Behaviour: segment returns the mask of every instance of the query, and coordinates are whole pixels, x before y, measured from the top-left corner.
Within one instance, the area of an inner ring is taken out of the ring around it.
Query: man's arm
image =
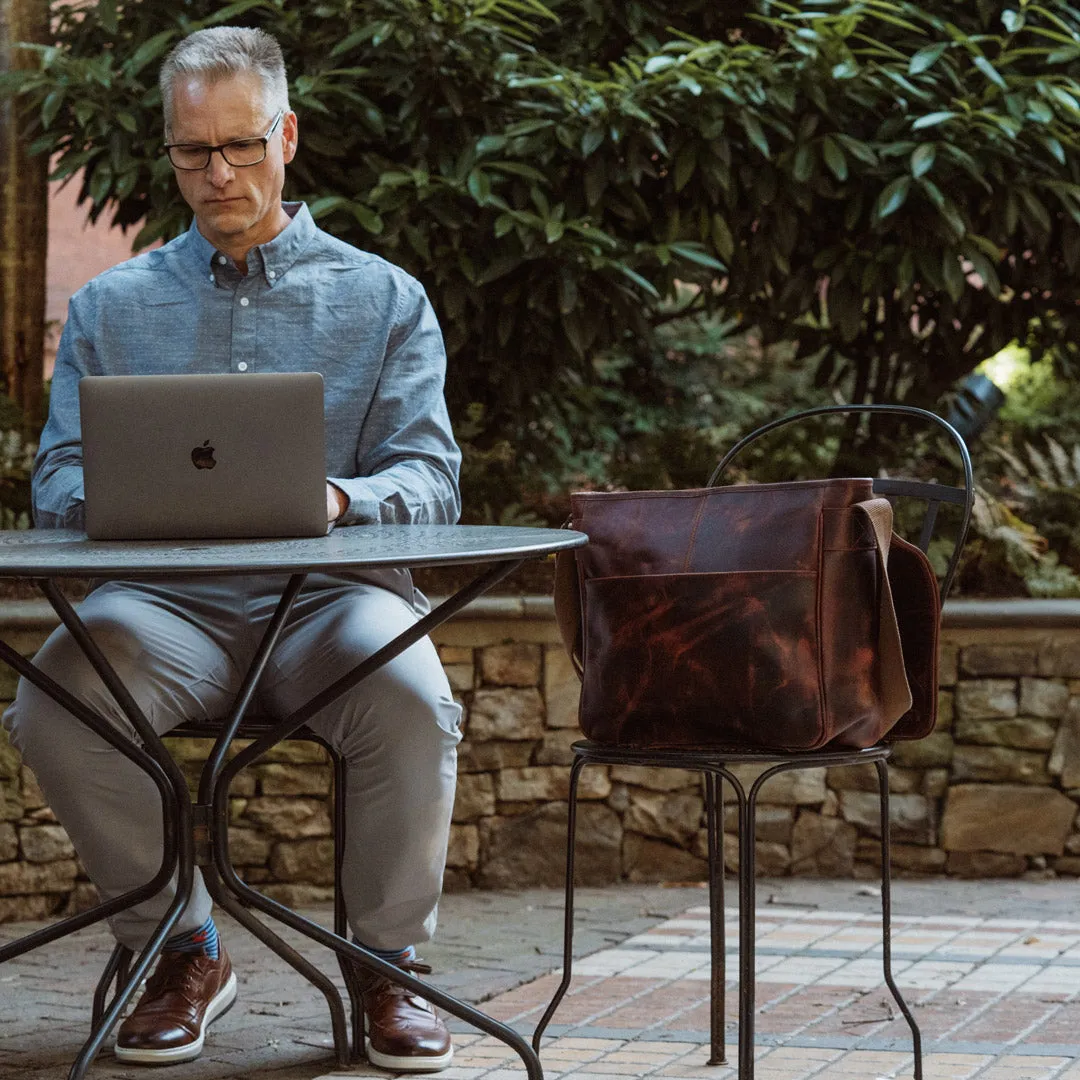
[[[82,327],[78,297],[72,297],[58,350],[50,395],[49,416],[42,434],[32,476],[32,494],[35,525],[40,528],[84,528],[84,500],[81,433],[79,416],[78,387],[79,379],[94,369],[94,350]]]
[[[419,283],[408,277],[401,286],[377,391],[362,427],[357,450],[355,478],[331,477],[328,484],[328,517],[339,493],[347,503],[339,519],[342,524],[381,523],[454,523],[461,513],[458,480],[460,454],[452,434],[444,397],[446,358],[441,332],[429,301]]]

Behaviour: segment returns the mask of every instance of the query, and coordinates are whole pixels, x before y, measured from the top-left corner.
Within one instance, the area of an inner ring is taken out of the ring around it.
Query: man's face
[[[205,169],[194,171],[173,169],[182,195],[194,213],[201,234],[215,246],[240,259],[253,247],[269,241],[287,224],[280,203],[284,180],[284,165],[294,157],[297,143],[296,114],[288,112],[270,137],[263,163],[240,168],[229,165],[218,151],[214,153]],[[168,142],[216,145],[263,136],[275,117],[266,105],[261,80],[254,73],[244,73],[214,82],[199,76],[178,76],[173,89],[173,112],[168,131]]]

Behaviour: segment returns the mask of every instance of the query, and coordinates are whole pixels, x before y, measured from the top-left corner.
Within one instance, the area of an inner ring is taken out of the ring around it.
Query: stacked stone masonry
[[[939,720],[932,736],[896,746],[890,766],[894,873],[898,876],[926,875],[1043,877],[1080,876],[1080,619],[1070,625],[946,627],[941,650]],[[444,666],[466,713],[445,886],[452,889],[561,884],[564,868],[566,805],[571,744],[576,738],[577,679],[562,649],[548,601],[489,600],[444,626],[436,636]],[[707,874],[702,778],[679,770],[589,766],[581,776],[578,836],[578,882],[700,881]],[[277,898],[293,904],[330,898],[332,878],[330,771],[320,747],[290,741],[241,774],[233,788],[229,847],[244,877]],[[761,874],[872,878],[878,874],[878,804],[873,766],[784,772],[764,788],[757,821],[757,859]],[[59,914],[85,907],[94,897],[71,844],[49,810],[32,775],[0,732],[0,922]],[[193,780],[210,746],[207,740],[172,739],[169,747]],[[45,629],[18,629],[8,621],[3,637],[29,656],[44,639]],[[734,817],[729,815],[724,843],[729,867],[738,856]],[[11,700],[15,677],[0,670],[0,700]]]

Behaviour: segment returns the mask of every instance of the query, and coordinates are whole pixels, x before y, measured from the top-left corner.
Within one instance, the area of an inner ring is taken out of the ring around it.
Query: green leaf
[[[656,74],[673,66],[677,63],[676,58],[668,55],[654,55],[645,62],[644,69],[645,74]]]
[[[675,192],[681,192],[693,175],[698,163],[697,146],[692,143],[686,143],[679,151],[676,157],[673,176]]]
[[[637,272],[622,262],[614,262],[612,265],[614,269],[626,277],[636,285],[655,299],[660,300],[660,294],[654,285]]]
[[[923,116],[915,120],[912,124],[912,130],[920,130],[941,124],[957,116],[957,113],[950,111],[938,111]]]
[[[892,181],[880,195],[876,205],[876,215],[878,219],[882,220],[894,213],[902,207],[910,190],[911,182],[911,176],[903,175]]]
[[[1040,123],[1047,124],[1052,123],[1054,119],[1054,112],[1044,101],[1037,99],[1031,99],[1027,105],[1027,116],[1032,119]]]
[[[1051,136],[1046,136],[1043,140],[1044,144],[1056,160],[1063,166],[1067,164],[1067,159],[1065,150],[1061,143],[1058,139]]]
[[[162,57],[166,50],[166,46],[175,38],[175,30],[169,29],[158,33],[141,44],[124,64],[124,70],[130,76],[136,75],[148,64],[152,61]]]
[[[770,158],[770,148],[760,122],[754,114],[744,112],[741,118],[743,128],[751,142],[766,158]]]
[[[98,0],[95,8],[98,19],[105,30],[110,34],[116,34],[118,31],[118,20],[117,15],[116,0]]]
[[[314,219],[318,220],[328,214],[333,210],[348,204],[348,200],[342,196],[334,195],[322,197],[308,203],[308,208],[311,215]]]
[[[478,168],[474,168],[470,172],[467,179],[467,188],[470,194],[478,204],[483,205],[487,202],[491,194],[491,186],[490,179],[484,171]]]
[[[794,155],[792,173],[794,179],[801,184],[807,182],[813,173],[814,157],[812,145],[808,143],[803,143],[798,146]]]
[[[1045,206],[1041,201],[1029,188],[1018,188],[1018,194],[1030,216],[1045,233],[1049,233],[1051,229],[1051,218]]]
[[[382,233],[385,224],[379,214],[361,203],[353,203],[349,208],[358,222],[367,232],[373,235],[378,235]]]
[[[951,250],[947,250],[943,253],[942,262],[942,276],[946,291],[954,303],[958,302],[963,294],[966,285],[966,281],[957,255]]]
[[[867,164],[874,165],[878,164],[878,157],[873,148],[864,142],[846,134],[837,133],[835,137],[851,156]]]
[[[507,141],[506,136],[499,134],[488,134],[479,139],[475,144],[475,148],[477,156],[483,156],[494,151],[503,149]]]
[[[578,286],[576,278],[567,270],[563,270],[558,279],[558,308],[561,315],[568,315],[578,305]]]
[[[912,176],[919,179],[931,170],[936,159],[936,146],[931,143],[920,145],[913,153],[910,160]]]
[[[912,76],[918,75],[930,69],[935,65],[947,48],[949,48],[950,42],[943,41],[922,48],[912,56],[908,66],[908,74]]]
[[[1011,9],[1006,9],[1001,16],[1001,20],[1006,29],[1010,33],[1015,33],[1024,27],[1025,21],[1024,16],[1016,11]]]
[[[682,242],[670,244],[670,250],[686,260],[715,270],[722,271],[726,269],[725,265],[708,254],[702,247]]]
[[[550,220],[546,222],[544,227],[545,237],[548,243],[554,243],[561,239],[565,230],[565,226],[563,222],[554,220]]]
[[[113,181],[113,176],[111,168],[108,163],[103,161],[97,165],[90,180],[89,189],[90,196],[95,206],[101,205],[108,194]]]
[[[1009,86],[1000,73],[986,57],[982,56],[976,56],[973,61],[974,66],[979,70],[992,82],[1003,90],[1007,90]]]
[[[58,90],[54,90],[47,95],[42,104],[41,113],[41,121],[44,128],[48,129],[54,120],[63,102],[63,94]]]
[[[711,221],[711,234],[713,244],[723,260],[730,262],[735,250],[734,238],[726,221],[719,213],[713,213]]]
[[[829,135],[825,135],[822,140],[822,149],[823,157],[827,166],[836,178],[841,182],[846,180],[848,176],[848,166],[846,157],[838,142]]]
[[[581,143],[581,153],[583,157],[587,158],[593,154],[603,143],[605,139],[605,129],[601,126],[589,128],[582,136]]]

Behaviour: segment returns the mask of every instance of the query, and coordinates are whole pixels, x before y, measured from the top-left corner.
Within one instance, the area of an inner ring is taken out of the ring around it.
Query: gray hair
[[[268,113],[289,109],[287,77],[281,48],[276,39],[261,29],[230,26],[220,26],[195,31],[177,44],[162,63],[159,78],[166,130],[168,130],[172,116],[174,83],[177,77],[193,75],[216,81],[249,72],[257,74],[262,83]]]

